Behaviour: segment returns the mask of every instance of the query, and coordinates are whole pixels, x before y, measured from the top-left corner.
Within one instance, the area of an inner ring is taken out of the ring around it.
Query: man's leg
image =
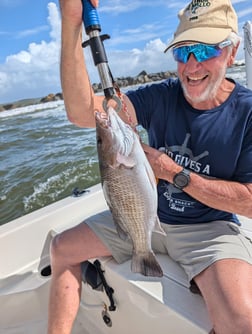
[[[84,223],[81,224],[58,235],[53,240],[51,246],[51,258],[52,274],[49,304],[48,334],[70,334],[73,324],[75,318],[79,307],[81,291],[81,274],[80,263],[89,259],[102,256],[108,256],[112,254],[110,252],[90,228]]]
[[[216,334],[252,334],[252,265],[248,264],[247,262],[235,259],[223,259],[216,262],[199,274],[194,279],[200,290],[206,303],[207,308]]]

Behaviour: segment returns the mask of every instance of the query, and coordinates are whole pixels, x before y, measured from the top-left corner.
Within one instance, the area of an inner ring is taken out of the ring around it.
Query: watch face
[[[185,175],[183,174],[179,174],[175,177],[174,181],[175,181],[177,186],[183,188],[181,187],[185,187],[188,183],[188,177]]]
[[[188,185],[190,181],[190,177],[189,173],[186,173],[183,171],[179,173],[174,176],[173,182],[174,186],[182,190],[182,189]]]

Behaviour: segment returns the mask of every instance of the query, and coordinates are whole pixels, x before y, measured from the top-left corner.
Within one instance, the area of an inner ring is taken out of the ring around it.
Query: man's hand
[[[94,7],[98,7],[99,3],[99,0],[90,0],[90,1]]]
[[[150,164],[154,172],[156,178],[166,180],[169,182],[172,182],[173,176],[182,169],[179,165],[178,165],[169,157],[164,153],[145,144],[142,144],[143,149]]]
[[[73,25],[77,27],[81,25],[82,23],[82,13],[83,9],[81,0],[60,0],[60,6],[62,18],[63,19],[70,21]],[[89,0],[94,7],[98,7],[99,3],[99,0]]]

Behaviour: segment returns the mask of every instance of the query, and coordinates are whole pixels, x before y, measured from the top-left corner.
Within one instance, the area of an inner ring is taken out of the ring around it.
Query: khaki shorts
[[[182,266],[188,277],[189,282],[197,275],[216,261],[227,258],[240,259],[252,264],[252,240],[246,236],[240,230],[238,225],[234,223],[225,221],[216,221],[208,223],[181,225],[160,224],[168,236],[164,236],[159,233],[153,232],[152,237],[152,248],[155,253],[167,254]],[[117,233],[110,211],[105,211],[89,218],[85,222],[110,250],[113,257],[119,264],[131,258],[132,250],[132,244],[130,239],[125,241],[121,240]]]

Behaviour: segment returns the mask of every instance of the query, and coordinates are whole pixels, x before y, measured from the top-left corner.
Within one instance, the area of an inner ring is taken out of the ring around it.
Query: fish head
[[[136,135],[130,126],[124,122],[113,108],[109,107],[106,113],[96,112],[95,117],[96,123],[96,127],[97,147],[99,158],[100,163],[107,165],[113,168],[116,168],[122,163],[129,166],[128,167],[132,166],[131,154],[133,150],[134,146],[135,140],[138,140]]]
[[[110,118],[109,118],[107,113],[102,112],[102,113],[98,112],[97,111],[95,115],[96,125],[96,132],[97,148],[99,159],[100,164],[105,165],[114,166],[116,162],[116,157],[117,153],[112,143],[113,143],[113,132],[111,128]]]

